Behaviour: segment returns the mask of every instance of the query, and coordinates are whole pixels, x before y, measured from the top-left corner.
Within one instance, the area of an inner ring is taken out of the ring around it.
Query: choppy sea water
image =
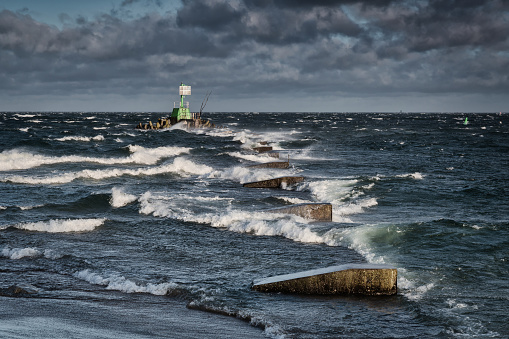
[[[196,312],[208,311],[240,318],[261,329],[266,337],[283,338],[505,337],[509,336],[509,118],[508,114],[270,113],[210,113],[207,117],[223,128],[203,130],[170,129],[155,131],[134,130],[136,123],[157,120],[162,114],[134,113],[0,113],[0,289],[18,283],[30,283],[40,291],[31,300],[86,300],[93,304],[118,298],[157,309],[165,300],[181,302]],[[391,264],[398,269],[398,295],[390,297],[330,296],[307,296],[258,293],[249,288],[255,279],[342,264],[366,262]],[[329,202],[333,204],[333,222],[315,223],[296,216],[266,213],[266,209],[304,202]],[[305,176],[303,184],[278,190],[242,188],[242,183],[288,175]],[[255,163],[274,161],[274,158],[250,150],[266,141],[292,164],[288,170],[246,168]]]

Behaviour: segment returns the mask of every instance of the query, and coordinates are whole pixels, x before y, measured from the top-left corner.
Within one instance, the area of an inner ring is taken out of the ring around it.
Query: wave
[[[244,211],[228,209],[222,213],[196,213],[184,207],[175,206],[173,200],[166,197],[159,197],[154,195],[150,192],[147,192],[140,197],[140,213],[143,214],[174,219],[186,222],[193,222],[203,224],[207,224],[217,228],[225,228],[230,231],[238,233],[245,233],[262,236],[281,236],[298,242],[309,243],[325,243],[330,245],[334,245],[325,238],[312,230],[308,220],[294,215],[279,214],[275,213]]]
[[[58,138],[57,138],[54,140],[61,141],[80,141],[84,142],[97,141],[102,141],[105,139],[103,135],[98,135],[94,137],[74,136],[69,136]]]
[[[265,154],[264,153],[260,154],[247,154],[239,152],[230,152],[226,154],[230,155],[229,156],[238,158],[254,162],[268,162],[275,161],[276,159]]]
[[[11,226],[13,227],[22,230],[44,232],[55,233],[78,232],[82,232],[91,231],[100,226],[107,220],[103,218],[101,219],[57,219],[46,221],[34,222],[26,223],[22,223]]]
[[[15,260],[27,257],[38,257],[43,256],[49,259],[58,259],[63,256],[52,250],[48,249],[42,251],[36,248],[12,248],[6,247],[1,251],[1,255],[10,259]]]
[[[77,278],[88,282],[92,284],[106,286],[106,289],[111,290],[115,290],[127,293],[146,293],[156,295],[165,295],[170,294],[174,289],[179,289],[179,285],[173,282],[156,284],[149,283],[145,284],[138,284],[135,282],[125,278],[124,276],[116,275],[115,274],[105,277],[104,277],[87,269],[76,272],[72,275]]]
[[[129,145],[128,148],[132,154],[128,157],[122,158],[108,158],[92,157],[72,155],[58,157],[42,155],[18,149],[8,150],[0,153],[0,171],[6,171],[23,169],[27,169],[44,165],[58,164],[63,163],[80,163],[84,162],[97,163],[106,165],[123,164],[144,164],[149,165],[157,163],[160,159],[175,156],[189,152],[192,148],[182,147],[176,147],[172,146],[152,148],[147,148],[135,145]]]
[[[277,177],[292,175],[296,171],[292,170],[270,169],[254,169],[241,166],[235,166],[219,171],[212,171],[208,174],[208,178],[218,178],[230,180],[242,183],[259,181],[271,179]]]
[[[8,182],[24,184],[42,184],[46,185],[53,184],[62,184],[71,182],[78,179],[85,179],[100,180],[127,175],[132,176],[145,176],[158,175],[168,173],[173,173],[181,176],[198,175],[205,175],[210,173],[214,170],[209,166],[197,164],[184,158],[175,158],[173,162],[153,167],[133,169],[117,168],[102,170],[84,170],[76,172],[70,172],[52,176],[43,177],[21,176],[8,176],[0,177],[0,182]]]
[[[284,334],[284,330],[279,326],[262,316],[257,316],[248,311],[242,310],[234,310],[226,306],[221,306],[213,305],[209,303],[196,300],[193,300],[187,304],[187,308],[221,315],[233,317],[249,323],[251,326],[262,329],[268,337],[281,339],[286,337]]]
[[[318,181],[310,182],[303,184],[299,190],[303,190],[307,189],[311,191],[312,195],[315,196],[317,201],[335,203],[339,203],[341,200],[351,196],[354,185],[358,183],[358,180],[352,179],[333,179],[329,180],[322,180]]]
[[[389,264],[398,268],[398,279],[397,283],[399,292],[409,300],[414,301],[420,301],[425,295],[436,287],[435,282],[428,279],[421,279],[417,273],[409,271],[397,263],[398,258],[393,257],[398,254],[391,253],[392,245],[403,241],[405,234],[405,230],[400,229],[398,225],[378,224],[368,224],[359,226],[330,230],[327,235],[339,245],[345,246],[355,251],[363,256],[367,262],[375,264]],[[387,250],[381,249],[380,247],[391,247]]]
[[[128,204],[137,200],[137,196],[125,193],[123,188],[116,187],[112,187],[112,195],[110,201],[111,206],[115,208],[117,208],[125,206]]]

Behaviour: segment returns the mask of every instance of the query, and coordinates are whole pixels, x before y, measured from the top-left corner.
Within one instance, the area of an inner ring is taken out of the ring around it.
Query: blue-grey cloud
[[[226,1],[184,0],[176,11],[163,13],[152,12],[135,18],[126,18],[111,12],[92,18],[71,18],[63,13],[60,17],[64,25],[60,28],[37,21],[25,12],[0,11],[0,89],[12,95],[47,93],[61,94],[86,91],[127,94],[142,90],[164,89],[170,81],[187,79],[208,88],[222,87],[238,97],[261,97],[271,93],[320,93],[324,95],[378,95],[384,93],[506,93],[509,89],[509,39],[509,5],[507,0],[475,1],[436,0],[422,1],[386,0],[382,1],[332,0],[307,1],[263,0]],[[126,9],[138,0],[126,0],[122,4]]]

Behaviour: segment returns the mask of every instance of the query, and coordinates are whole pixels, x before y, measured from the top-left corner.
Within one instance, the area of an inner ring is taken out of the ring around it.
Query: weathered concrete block
[[[284,162],[279,161],[275,162],[271,162],[253,165],[247,166],[250,168],[277,168],[284,169],[289,168],[289,162]]]
[[[259,153],[263,153],[268,152],[273,150],[273,147],[271,146],[262,146],[260,147],[253,147],[253,150]]]
[[[397,293],[397,269],[389,265],[363,264],[347,264],[291,274],[276,276],[253,282],[252,289],[261,292],[273,292],[307,294],[331,295],[340,294],[384,295],[393,295]]]
[[[297,215],[307,219],[311,219],[319,221],[332,221],[332,205],[329,203],[305,203],[301,204],[296,204],[279,208],[267,210],[268,212],[277,213],[284,213]]]
[[[246,183],[243,184],[243,187],[256,188],[278,188],[282,186],[283,185],[289,186],[295,184],[304,180],[304,179],[305,178],[296,176],[297,177],[283,177],[265,180],[256,182]]]
[[[270,152],[266,152],[266,156],[267,155],[271,157],[279,159],[280,157],[280,153],[276,151],[268,151]]]

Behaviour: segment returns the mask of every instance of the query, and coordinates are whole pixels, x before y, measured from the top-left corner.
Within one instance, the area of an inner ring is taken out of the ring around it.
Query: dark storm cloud
[[[507,92],[509,85],[508,73],[509,65],[509,6],[506,0],[478,1],[424,1],[386,0],[382,1],[324,0],[313,1],[263,0],[226,1],[220,0],[184,0],[176,11],[162,14],[150,13],[143,16],[126,18],[114,11],[90,19],[70,17],[64,13],[60,17],[64,25],[59,28],[36,21],[26,11],[17,13],[6,10],[0,12],[0,86],[12,93],[26,89],[43,91],[44,84],[54,84],[53,90],[63,93],[74,88],[112,91],[124,89],[163,87],[174,78],[189,79],[204,86],[223,86],[239,96],[261,96],[271,92],[308,93],[319,92],[326,95],[341,93],[358,93],[455,92]],[[147,3],[143,0],[124,0],[121,6],[127,8],[136,3]]]

